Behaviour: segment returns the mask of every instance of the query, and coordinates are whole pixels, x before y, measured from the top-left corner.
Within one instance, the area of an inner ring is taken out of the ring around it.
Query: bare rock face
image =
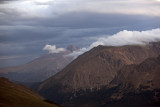
[[[141,63],[139,64],[126,65],[119,70],[118,70],[116,75],[114,79],[111,81],[109,85],[105,86],[98,90],[93,90],[95,89],[84,91],[84,92],[80,94],[76,93],[78,95],[69,101],[65,102],[63,105],[67,107],[74,107],[78,105],[78,107],[84,107],[82,106],[93,107],[126,107],[130,106],[135,107],[159,107],[160,103],[160,77],[159,79],[160,73],[160,55],[159,57],[155,58],[157,57],[148,58]]]
[[[132,65],[125,66],[120,69],[115,77],[111,83],[111,84],[115,84],[120,85],[120,88],[123,89],[127,89],[129,91],[144,91],[149,90],[160,89],[160,77],[159,79],[160,73],[160,56],[156,58],[149,58],[142,62],[141,64],[137,65],[134,64]]]
[[[61,103],[66,101],[66,99],[69,99],[77,96],[77,93],[80,94],[79,92],[88,90],[97,89],[95,90],[101,89],[101,87],[110,85],[111,81],[116,77],[119,70],[123,67],[129,65],[142,63],[144,60],[150,57],[157,57],[160,53],[160,43],[158,42],[156,43],[151,43],[146,45],[140,46],[136,45],[134,46],[122,46],[118,47],[100,46],[94,48],[80,56],[66,67],[60,72],[48,79],[41,83],[38,89],[39,92],[44,96],[51,99],[52,100],[56,100]],[[53,95],[57,94],[57,98],[52,97],[52,94]]]
[[[135,107],[159,107],[160,103],[160,77],[159,79],[160,73],[160,56],[156,58],[148,58],[141,63],[139,64],[126,65],[119,70],[115,77],[109,85],[102,88],[98,90],[88,91],[86,91],[82,94],[72,99],[64,104],[64,106],[69,107],[73,107],[77,105],[80,107],[84,106],[91,107],[99,107],[97,106],[106,107],[126,107],[130,106]]]

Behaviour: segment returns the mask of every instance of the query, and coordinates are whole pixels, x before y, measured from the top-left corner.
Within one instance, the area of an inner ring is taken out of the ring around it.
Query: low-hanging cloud
[[[49,53],[58,53],[63,52],[67,49],[63,48],[56,48],[56,45],[48,45],[48,44],[42,49],[45,50],[49,51]]]
[[[112,46],[116,46],[133,45],[144,45],[150,42],[156,42],[160,41],[160,28],[156,28],[158,29],[154,29],[145,31],[129,31],[125,30],[121,31],[116,34],[110,36],[106,35],[100,38],[96,40],[98,41],[92,43],[89,47],[83,48],[82,48],[78,51],[74,51],[73,53],[69,54],[69,56],[73,56],[75,58],[80,55],[87,51],[88,51],[94,47],[99,46],[97,45]]]

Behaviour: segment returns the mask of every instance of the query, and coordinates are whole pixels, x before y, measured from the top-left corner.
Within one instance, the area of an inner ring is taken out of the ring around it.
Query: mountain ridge
[[[137,45],[131,46],[121,46],[117,47],[109,46],[99,46],[94,48],[80,56],[63,69],[63,70],[55,75],[44,81],[43,81],[37,89],[39,93],[47,98],[54,100],[57,100],[57,102],[61,103],[66,101],[66,99],[68,100],[76,96],[75,94],[80,92],[83,91],[95,89],[97,90],[101,89],[101,87],[109,85],[109,83],[113,80],[116,75],[117,71],[121,68],[126,65],[137,64],[139,64],[149,57],[156,57],[159,55],[160,51],[160,42],[156,42],[158,43],[150,43],[146,45],[140,45],[142,46]],[[53,95],[57,95],[56,99],[51,96]]]

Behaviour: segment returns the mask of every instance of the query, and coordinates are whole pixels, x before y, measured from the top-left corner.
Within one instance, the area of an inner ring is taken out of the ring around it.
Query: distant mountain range
[[[87,106],[92,107],[96,106],[112,107],[121,106],[123,107],[131,104],[135,107],[136,106],[144,106],[148,107],[147,104],[155,105],[159,104],[160,98],[160,78],[159,80],[160,75],[159,71],[160,65],[160,41],[155,43],[150,43],[146,45],[122,46],[117,47],[107,46],[99,46],[94,48],[80,56],[75,60],[73,61],[61,71],[55,75],[44,81],[37,87],[35,87],[40,94],[49,99],[66,106]]]
[[[21,65],[12,67],[1,68],[0,71],[0,76],[2,76],[10,79],[10,80],[22,82],[27,82],[25,83],[32,82],[39,82],[44,80],[52,76],[58,72],[62,69],[74,59],[71,57],[66,57],[68,54],[79,49],[78,47],[74,45],[69,45],[71,46],[68,46],[65,52],[49,54],[44,55],[26,64]]]
[[[58,105],[54,104],[54,103],[44,99],[44,98],[39,95],[33,91],[29,89],[24,86],[19,84],[15,84],[9,81],[8,80],[8,79],[0,77],[0,107],[59,107]]]

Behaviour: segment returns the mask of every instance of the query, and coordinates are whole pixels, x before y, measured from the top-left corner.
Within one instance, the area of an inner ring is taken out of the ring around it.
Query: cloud
[[[56,45],[48,45],[48,44],[42,49],[45,50],[49,51],[49,53],[58,53],[63,52],[67,49],[61,48],[56,48]]]
[[[2,0],[2,3],[6,2],[5,3],[7,4],[2,4],[0,7],[4,9],[9,7],[9,9],[15,10],[20,12],[20,17],[28,18],[35,17],[41,18],[48,17],[52,17],[54,18],[60,15],[69,13],[74,12],[91,12],[108,14],[112,13],[113,14],[117,14],[140,15],[156,16],[160,16],[160,12],[157,10],[160,10],[160,2],[159,2],[155,0],[13,0],[15,2],[11,2],[12,0]],[[27,7],[27,11],[26,9]]]
[[[110,36],[106,35],[105,35],[97,40],[97,41],[92,43],[89,47],[80,49],[79,51],[75,51],[72,53],[68,55],[70,56],[74,56],[74,58],[75,58],[80,55],[87,51],[88,51],[94,47],[97,47],[98,45],[111,46],[116,46],[133,45],[144,45],[150,42],[155,42],[160,41],[160,28],[156,28],[158,29],[154,29],[145,31],[129,31],[125,30],[121,31],[116,34]]]
[[[3,3],[7,3],[13,1],[18,1],[16,0],[0,0],[0,4]]]
[[[53,5],[55,2],[55,0],[33,0],[34,3],[38,5]]]

